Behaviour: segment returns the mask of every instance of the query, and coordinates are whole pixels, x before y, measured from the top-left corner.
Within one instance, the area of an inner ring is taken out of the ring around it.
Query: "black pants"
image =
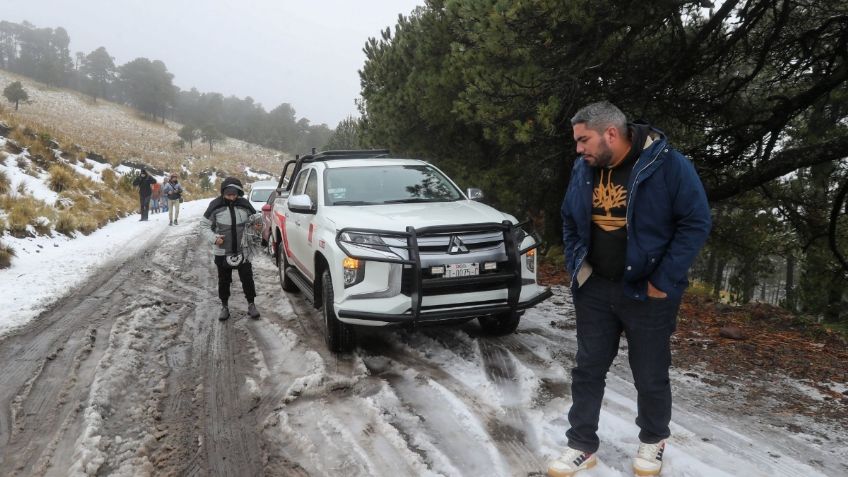
[[[618,351],[620,337],[623,330],[628,342],[628,358],[638,396],[636,424],[640,427],[640,442],[655,443],[670,436],[669,424],[671,417],[672,398],[668,371],[671,363],[670,338],[676,327],[680,299],[653,299],[638,301],[625,296],[620,283],[593,276],[573,294],[576,313],[578,348],[575,367],[572,371],[572,395],[573,403],[568,415],[571,427],[566,433],[569,447],[588,452],[596,452],[599,446],[597,431],[607,372]]]
[[[140,195],[140,206],[141,220],[148,220],[148,215],[150,203],[151,195]]]
[[[217,267],[218,273],[218,295],[223,305],[227,306],[230,295],[230,288],[232,281],[232,273],[234,269],[226,264],[226,260],[225,256],[215,256],[214,261]],[[248,303],[253,303],[256,295],[252,266],[251,262],[244,262],[237,267],[238,275],[241,282],[244,293]]]

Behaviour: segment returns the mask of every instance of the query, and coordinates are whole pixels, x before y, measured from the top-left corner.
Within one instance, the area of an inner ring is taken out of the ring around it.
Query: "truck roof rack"
[[[370,150],[329,150],[302,156],[301,162],[313,162],[330,160],[347,159],[376,158],[382,158],[387,157],[391,152],[387,149],[374,149]]]

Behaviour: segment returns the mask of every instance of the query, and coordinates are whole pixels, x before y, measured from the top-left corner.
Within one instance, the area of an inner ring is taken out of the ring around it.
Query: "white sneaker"
[[[636,476],[654,476],[660,473],[662,466],[662,459],[665,446],[664,440],[654,444],[641,443],[636,456],[633,461],[633,469]]]
[[[549,463],[547,474],[551,477],[572,477],[576,472],[594,467],[598,463],[595,454],[575,449],[569,447],[557,458]]]

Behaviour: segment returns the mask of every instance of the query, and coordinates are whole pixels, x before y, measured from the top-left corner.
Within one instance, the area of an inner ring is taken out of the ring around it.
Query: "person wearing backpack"
[[[182,197],[184,191],[182,187],[179,183],[178,175],[174,173],[170,177],[169,181],[165,185],[162,190],[163,196],[167,198],[168,202],[169,221],[169,225],[178,225],[179,211],[179,207]]]
[[[222,306],[218,319],[224,321],[230,317],[228,303],[233,270],[237,270],[248,305],[248,316],[257,320],[260,316],[254,303],[256,293],[250,254],[252,248],[244,246],[244,234],[246,229],[261,225],[261,213],[257,213],[248,200],[244,198],[244,191],[241,183],[237,178],[228,177],[222,183],[220,196],[211,201],[201,221],[201,234],[213,248],[214,261],[218,272],[218,293]]]

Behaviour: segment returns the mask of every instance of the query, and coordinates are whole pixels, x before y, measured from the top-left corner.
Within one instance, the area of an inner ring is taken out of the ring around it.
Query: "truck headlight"
[[[340,235],[340,240],[344,242],[365,247],[371,249],[389,252],[389,248],[379,235],[363,233],[345,232]]]
[[[525,261],[527,270],[531,272],[531,273],[535,273],[535,268],[536,250],[535,248],[528,251],[525,255]]]
[[[342,262],[343,270],[343,280],[345,288],[350,287],[359,283],[364,279],[364,271],[365,265],[364,261],[355,259],[350,257],[345,257]]]

